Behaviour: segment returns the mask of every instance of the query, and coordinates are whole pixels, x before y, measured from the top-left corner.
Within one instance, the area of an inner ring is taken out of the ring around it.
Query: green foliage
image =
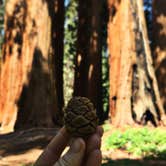
[[[103,105],[103,109],[105,113],[106,117],[107,116],[109,108],[109,69],[108,58],[107,41],[107,30],[108,16],[107,5],[107,1],[105,0],[103,1],[102,16],[103,20],[102,22],[102,26],[101,24],[102,28],[102,91]]]
[[[64,92],[65,102],[66,104],[71,97],[73,92],[74,71],[74,60],[76,53],[76,48],[77,30],[78,18],[77,7],[78,5],[77,0],[70,0],[67,5],[66,7],[65,18],[65,26],[64,49]]]
[[[103,148],[107,150],[114,149],[121,149],[126,151],[136,156],[151,157],[155,157],[166,158],[166,131],[160,130],[161,129],[156,129],[140,128],[136,129],[134,128],[130,128],[132,129],[128,129],[124,132],[123,133],[118,130],[113,132],[109,137],[104,140],[104,146]]]
[[[106,114],[109,108],[109,82],[108,73],[109,69],[108,64],[108,56],[106,50],[103,50],[102,59],[102,86],[103,90],[102,88],[103,103],[103,109]]]
[[[111,128],[110,127],[110,123],[106,123],[102,126],[104,131],[105,132],[106,132],[110,130]]]

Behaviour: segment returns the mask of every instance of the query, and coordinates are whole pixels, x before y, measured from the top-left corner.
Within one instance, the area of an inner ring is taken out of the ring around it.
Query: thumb
[[[69,151],[61,158],[56,162],[54,166],[81,166],[82,161],[84,156],[85,148],[85,143],[83,139],[79,138],[78,138],[74,141],[73,141],[72,145],[70,147]]]

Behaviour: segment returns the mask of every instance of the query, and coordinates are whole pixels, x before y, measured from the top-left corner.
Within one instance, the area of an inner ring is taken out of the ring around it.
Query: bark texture
[[[132,43],[133,39],[133,35],[134,35],[131,28],[132,16],[130,12],[130,2],[125,0],[123,1],[108,1],[109,11],[108,35],[108,46],[110,53],[109,61],[110,65],[110,106],[112,123],[121,125],[122,124],[132,124],[133,122],[131,115],[131,91],[132,83],[131,85],[132,77],[132,59],[133,47]]]
[[[5,42],[3,48],[3,52],[1,72],[0,79],[0,111],[1,111],[0,115],[1,129],[4,133],[12,130],[16,120],[17,114],[17,109],[18,111],[17,105],[24,81],[26,84],[27,78],[27,74],[25,75],[22,73],[24,72],[28,73],[31,65],[33,51],[34,49],[36,31],[32,22],[25,28],[26,21],[25,18],[27,14],[27,4],[25,1],[15,0],[11,0],[6,4],[5,23]],[[26,45],[22,46],[23,42],[27,36],[28,33],[29,39],[26,43],[29,47],[26,54],[24,54],[24,59],[29,59],[24,61],[23,60],[23,56],[21,56],[22,52],[22,48]],[[27,31],[27,35],[23,35],[23,31]]]
[[[146,27],[144,16],[142,0],[137,1],[135,0],[109,0],[108,2],[110,14],[109,18],[108,29],[108,45],[110,53],[109,64],[110,62],[110,114],[112,123],[116,125],[133,124],[134,121],[140,124],[146,124],[149,120],[153,125],[157,126],[164,116],[164,111],[160,99],[157,83],[154,72],[154,69],[152,65],[152,60],[148,42]]]
[[[159,85],[159,89],[161,97],[162,102],[164,106],[165,112],[166,110],[166,1],[164,0],[153,0],[153,39],[152,45],[153,47],[153,52],[154,62],[157,79]]]
[[[64,43],[63,45],[64,39],[64,1],[62,0],[46,0],[48,5],[48,9],[51,20],[51,48],[50,53],[52,58],[53,68],[52,66],[53,71],[55,74],[55,83],[54,83],[56,88],[58,99],[58,107],[60,112],[60,116],[62,116],[62,111],[64,104],[63,82],[63,63],[64,47]],[[62,121],[61,119],[60,121]]]
[[[79,16],[78,30],[77,47],[77,51],[75,65],[75,71],[74,92],[74,96],[82,96],[87,97],[92,101],[95,106],[96,110],[97,108],[97,113],[101,121],[103,112],[102,109],[102,105],[101,72],[101,25],[101,18],[102,6],[103,2],[102,1],[92,0],[87,0],[83,1],[79,0],[78,14]]]
[[[9,0],[6,5],[5,28],[5,43],[3,49],[3,58],[1,74],[0,81],[0,113],[1,117],[0,120],[2,133],[7,132],[14,130],[13,129],[16,122],[16,129],[24,128],[28,128],[34,126],[47,126],[51,127],[55,125],[54,119],[56,119],[56,113],[58,112],[57,101],[57,97],[56,90],[54,84],[54,72],[50,69],[53,67],[51,62],[52,58],[50,52],[51,19],[50,18],[46,1],[30,0]]]

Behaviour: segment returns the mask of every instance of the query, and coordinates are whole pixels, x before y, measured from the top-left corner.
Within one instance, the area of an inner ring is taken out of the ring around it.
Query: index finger
[[[86,150],[86,154],[89,155],[89,153],[90,153],[95,150],[100,149],[101,145],[101,138],[103,134],[103,128],[100,126],[98,126],[96,130],[96,133],[95,133],[88,138],[86,142],[87,146]]]
[[[62,127],[58,133],[48,145],[44,151],[38,159],[35,164],[35,166],[51,166],[58,160],[61,155],[61,154],[67,145],[70,137],[68,133],[67,134],[66,130],[64,126],[63,129]]]

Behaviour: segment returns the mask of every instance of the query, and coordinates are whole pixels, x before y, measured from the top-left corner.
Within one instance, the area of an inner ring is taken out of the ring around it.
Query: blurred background
[[[0,0],[0,165],[32,165],[35,160],[63,124],[64,109],[70,99],[74,96],[84,96],[89,98],[94,104],[99,120],[99,124],[103,126],[105,132],[102,140],[103,165],[130,165],[134,166],[141,165],[166,165],[166,91],[166,0],[160,0],[49,0]]]

